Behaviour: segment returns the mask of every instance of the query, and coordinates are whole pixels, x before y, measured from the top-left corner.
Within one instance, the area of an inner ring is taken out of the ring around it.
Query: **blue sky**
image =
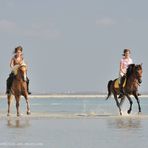
[[[133,60],[136,64],[143,63],[143,82],[139,90],[146,93],[148,81],[147,77],[148,73],[147,51],[148,45],[147,46],[148,30],[148,8],[147,10],[148,1],[144,0],[82,0],[4,0],[0,0],[0,42],[1,40],[0,49],[0,92],[5,93],[5,81],[10,71],[9,64],[14,48],[19,45],[23,46],[24,50],[24,56],[29,65],[28,75],[30,79],[31,90],[35,93],[62,92],[91,91],[106,92],[106,87],[108,80],[118,77],[119,65],[120,58],[124,48],[132,48],[132,56]]]

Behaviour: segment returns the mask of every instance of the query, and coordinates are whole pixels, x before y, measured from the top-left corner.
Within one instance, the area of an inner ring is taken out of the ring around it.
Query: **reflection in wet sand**
[[[140,130],[141,126],[141,119],[139,118],[125,117],[120,117],[118,118],[110,119],[108,120],[108,124],[109,128],[124,129],[132,129],[139,128]]]
[[[29,119],[30,118],[8,118],[7,121],[7,126],[10,128],[25,128],[30,126]]]

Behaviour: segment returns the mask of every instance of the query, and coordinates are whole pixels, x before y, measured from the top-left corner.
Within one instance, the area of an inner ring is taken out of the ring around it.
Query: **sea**
[[[112,97],[105,101],[105,96],[87,95],[56,95],[44,96],[38,95],[40,96],[30,96],[31,115],[26,115],[26,103],[24,98],[22,96],[20,107],[21,112],[21,116],[19,117],[16,116],[15,100],[12,101],[11,110],[11,115],[7,118],[7,100],[5,96],[0,97],[0,147],[8,148],[6,147],[23,148],[36,148],[40,147],[45,148],[126,148],[139,148],[137,147],[148,148],[148,96],[140,96],[140,102],[142,111],[139,115],[138,110],[138,106],[136,100],[132,98],[133,102],[133,106],[131,114],[126,114],[129,107],[129,103],[127,99],[125,101],[122,107],[122,111],[123,115],[121,117],[113,97]]]

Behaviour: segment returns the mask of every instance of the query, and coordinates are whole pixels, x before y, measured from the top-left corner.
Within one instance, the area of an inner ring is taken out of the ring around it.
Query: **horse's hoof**
[[[10,115],[10,113],[8,113],[7,116],[8,118]]]
[[[29,111],[27,111],[27,115],[30,115],[32,113]]]
[[[131,112],[131,110],[128,110],[127,113],[130,114]]]
[[[122,113],[120,112],[121,117],[122,115]]]
[[[17,117],[20,117],[20,114],[17,114]]]
[[[138,112],[138,116],[139,115],[143,114],[140,112],[142,111]]]

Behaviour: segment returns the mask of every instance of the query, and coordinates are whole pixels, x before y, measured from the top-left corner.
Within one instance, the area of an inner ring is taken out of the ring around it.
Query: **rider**
[[[122,56],[123,54],[123,56],[121,60],[120,61],[119,77],[119,84],[120,94],[119,98],[121,98],[122,97],[124,93],[123,88],[123,84],[125,80],[125,76],[128,66],[129,65],[133,63],[133,62],[130,56],[131,52],[131,50],[129,49],[124,49]]]
[[[14,53],[14,55],[11,60],[10,65],[10,67],[12,70],[7,80],[7,87],[6,94],[9,94],[11,89],[12,83],[15,76],[20,65],[26,65],[24,61],[23,55],[22,52],[23,52],[23,48],[21,46],[17,46],[19,47],[16,47],[13,53]],[[29,80],[27,76],[27,88],[28,94],[32,94],[31,93],[29,90]]]

